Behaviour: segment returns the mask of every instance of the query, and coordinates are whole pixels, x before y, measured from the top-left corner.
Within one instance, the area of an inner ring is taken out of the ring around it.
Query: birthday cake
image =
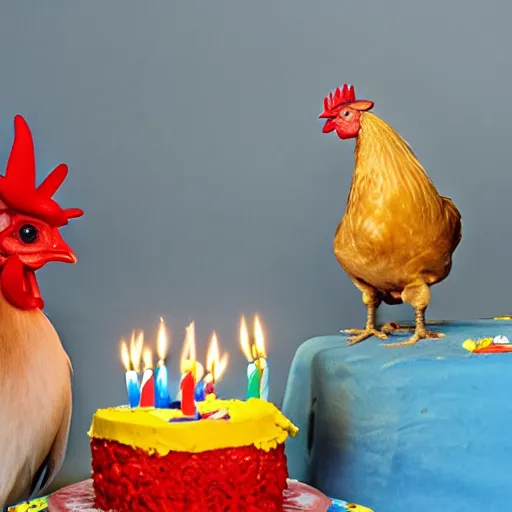
[[[212,512],[220,511],[271,512],[283,511],[283,499],[288,473],[284,444],[288,436],[295,436],[298,430],[274,405],[264,400],[253,398],[246,401],[217,399],[210,395],[207,400],[197,403],[197,417],[190,421],[179,409],[167,409],[118,407],[98,410],[94,415],[90,430],[95,506],[102,510],[121,512],[159,512],[163,511]]]

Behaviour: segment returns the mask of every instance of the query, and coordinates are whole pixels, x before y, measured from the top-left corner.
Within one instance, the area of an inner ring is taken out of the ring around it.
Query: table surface
[[[300,430],[296,438],[287,442],[286,449],[291,477],[311,484],[330,495],[339,496],[364,503],[380,510],[383,501],[388,502],[382,490],[373,488],[368,479],[364,480],[364,471],[356,474],[356,457],[347,458],[341,463],[342,457],[337,458],[326,453],[331,447],[341,446],[339,439],[344,438],[346,453],[354,453],[355,440],[364,439],[363,430],[346,433],[351,423],[344,423],[345,416],[340,413],[341,394],[336,394],[336,400],[329,400],[331,391],[337,386],[352,385],[355,377],[350,381],[346,375],[368,375],[373,368],[368,361],[377,361],[380,369],[388,375],[393,371],[399,376],[409,380],[415,376],[408,371],[412,363],[438,360],[445,366],[462,363],[467,372],[476,369],[472,378],[478,379],[481,390],[492,389],[492,396],[498,396],[496,390],[504,380],[497,380],[494,375],[500,370],[504,376],[512,360],[512,354],[496,355],[476,355],[463,348],[463,342],[469,338],[476,340],[500,335],[505,336],[512,342],[512,322],[510,318],[488,319],[476,321],[439,321],[429,322],[430,329],[446,333],[444,339],[424,340],[413,346],[390,349],[382,347],[380,339],[372,338],[353,346],[348,346],[346,333],[315,337],[305,342],[298,348],[291,366],[282,411]],[[410,335],[410,331],[400,331],[390,336],[389,342],[403,341]],[[400,483],[388,486],[388,493],[408,492],[398,489]],[[362,394],[357,396],[359,402],[371,403],[372,396]],[[440,497],[427,494],[424,500],[430,505]],[[425,390],[437,382],[432,375],[425,385]],[[437,378],[440,382],[444,379],[442,371]],[[331,471],[336,463],[338,472]],[[415,496],[409,493],[408,499],[413,500]],[[375,385],[379,386],[379,379],[374,379]],[[434,390],[428,397],[437,396]],[[355,401],[349,402],[355,410]],[[489,402],[484,402],[485,407],[490,408]],[[342,471],[350,473],[343,478]],[[422,379],[420,372],[416,378]],[[478,411],[474,406],[470,411]],[[355,486],[351,479],[356,479]]]

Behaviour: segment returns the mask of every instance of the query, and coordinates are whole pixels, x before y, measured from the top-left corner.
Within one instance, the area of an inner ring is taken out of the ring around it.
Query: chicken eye
[[[31,244],[37,241],[38,237],[38,231],[36,227],[30,224],[25,224],[20,228],[19,232],[19,236],[21,241],[26,244]]]
[[[351,116],[350,115],[350,111],[346,110],[342,112],[342,116],[347,117]]]

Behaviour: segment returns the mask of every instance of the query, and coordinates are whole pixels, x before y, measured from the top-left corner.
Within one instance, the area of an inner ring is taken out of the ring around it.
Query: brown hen
[[[348,341],[355,344],[374,335],[383,340],[394,329],[388,325],[378,330],[376,326],[376,310],[383,301],[388,304],[409,303],[415,310],[415,332],[407,341],[385,346],[398,346],[411,345],[424,338],[442,338],[444,334],[427,330],[425,324],[425,313],[430,301],[430,287],[446,278],[452,268],[452,255],[461,240],[461,216],[451,199],[441,196],[407,143],[391,126],[369,111],[374,103],[366,100],[356,100],[353,86],[349,87],[345,84],[342,89],[338,89],[324,100],[324,111],[319,117],[327,119],[323,129],[324,134],[335,131],[341,139],[356,138],[355,155],[355,167],[345,213],[338,226],[334,240],[334,252],[339,263],[362,294],[363,301],[367,308],[367,321],[364,329],[348,329],[347,333],[354,334]]]

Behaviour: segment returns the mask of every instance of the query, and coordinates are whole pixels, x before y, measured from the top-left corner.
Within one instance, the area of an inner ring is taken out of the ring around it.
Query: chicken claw
[[[402,347],[407,346],[411,346],[415,344],[422,339],[440,339],[445,337],[445,334],[433,331],[425,330],[417,330],[407,341],[395,343],[390,343],[382,344],[381,346],[388,348]]]
[[[347,329],[343,331],[348,334],[353,334],[356,336],[353,336],[348,339],[348,344],[352,345],[356,344],[372,336],[374,336],[382,340],[384,340],[388,338],[386,333],[377,329],[373,327],[368,327],[364,329]]]

